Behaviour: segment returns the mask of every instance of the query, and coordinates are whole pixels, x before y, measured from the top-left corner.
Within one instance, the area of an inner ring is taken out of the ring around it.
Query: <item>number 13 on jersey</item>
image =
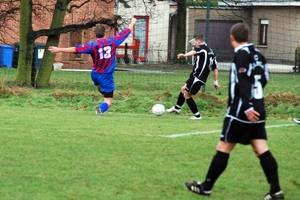
[[[104,57],[104,59],[112,57],[111,56],[111,48],[110,46],[106,46],[102,48],[99,48],[98,52],[99,54],[99,59],[103,59]]]

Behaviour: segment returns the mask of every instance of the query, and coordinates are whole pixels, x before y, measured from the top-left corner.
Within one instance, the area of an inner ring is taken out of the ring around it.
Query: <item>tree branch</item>
[[[70,13],[71,13],[73,8],[77,8],[78,9],[87,3],[91,1],[89,0],[87,0],[80,5],[74,5],[70,6],[70,8],[66,11]]]
[[[128,2],[124,0],[120,0],[117,2],[123,4],[124,8],[131,8],[131,6],[127,3]]]
[[[99,19],[101,20],[93,21],[83,24],[79,24],[69,25],[62,27],[50,29],[42,29],[37,31],[33,31],[32,36],[30,37],[37,38],[43,36],[51,36],[64,33],[67,33],[71,31],[75,31],[82,30],[94,27],[95,26],[98,24],[104,24],[114,28],[117,28],[117,23],[110,19]]]

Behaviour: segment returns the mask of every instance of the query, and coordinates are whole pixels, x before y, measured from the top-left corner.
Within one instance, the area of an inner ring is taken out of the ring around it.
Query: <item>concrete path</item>
[[[270,72],[285,73],[292,73],[294,72],[293,69],[294,66],[290,65],[278,64],[267,64],[267,66]],[[223,70],[225,71],[230,69],[230,63],[228,62],[218,62],[219,70]]]

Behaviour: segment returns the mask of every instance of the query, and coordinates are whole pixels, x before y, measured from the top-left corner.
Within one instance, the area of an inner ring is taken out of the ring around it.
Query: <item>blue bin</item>
[[[4,44],[0,44],[0,67],[5,66],[9,68],[12,68],[12,64],[13,56],[14,47],[9,45]]]

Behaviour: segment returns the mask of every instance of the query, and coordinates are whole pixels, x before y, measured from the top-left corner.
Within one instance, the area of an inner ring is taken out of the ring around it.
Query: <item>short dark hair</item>
[[[238,24],[234,24],[231,28],[230,31],[230,35],[232,35],[237,42],[248,42],[249,36],[249,28],[246,24],[242,23],[236,23]]]
[[[103,25],[99,25],[95,27],[94,31],[97,38],[103,38],[105,35],[105,27]]]
[[[202,35],[195,35],[194,38],[195,40],[199,40],[203,42],[205,41],[205,37]]]

